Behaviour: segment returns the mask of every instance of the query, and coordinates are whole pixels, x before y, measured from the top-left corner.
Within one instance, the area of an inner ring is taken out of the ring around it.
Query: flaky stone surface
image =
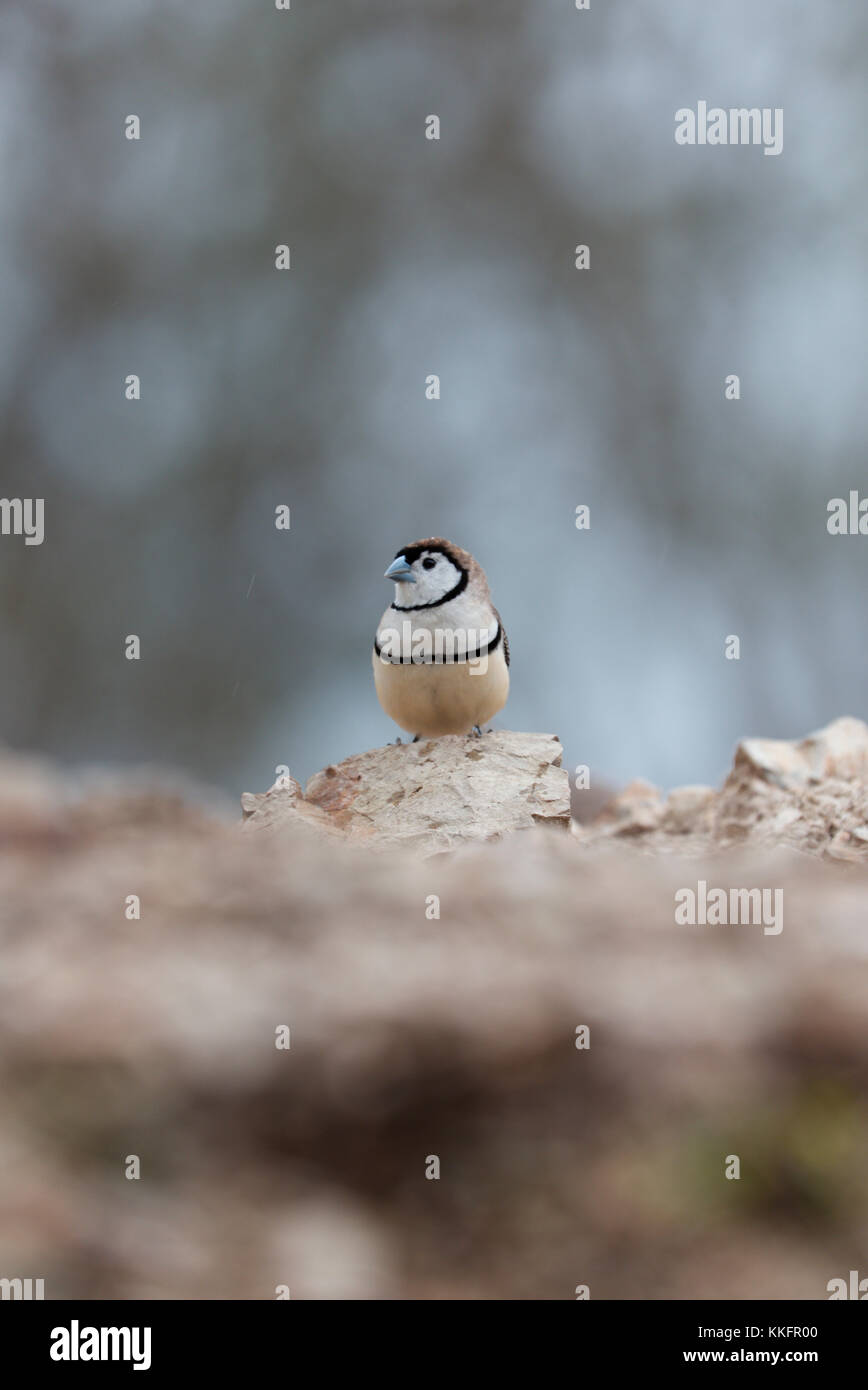
[[[278,831],[289,828],[304,833],[311,832],[341,837],[341,827],[318,806],[305,800],[303,789],[294,778],[285,776],[278,779],[268,791],[260,794],[244,793],[241,798],[243,828],[256,831]]]
[[[479,841],[490,840],[541,824],[565,827],[569,824],[569,778],[561,767],[562,749],[554,735],[495,731],[478,736],[451,736],[386,747],[356,755],[313,776],[303,795],[297,782],[286,788],[276,787],[259,797],[246,793],[242,802],[248,828],[276,829],[304,819],[309,826],[341,832],[350,840],[359,840],[376,849],[399,847],[429,855]]]

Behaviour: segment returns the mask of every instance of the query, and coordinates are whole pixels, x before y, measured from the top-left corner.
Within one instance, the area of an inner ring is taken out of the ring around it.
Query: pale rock
[[[746,739],[737,744],[734,760],[733,773],[745,771],[751,776],[758,776],[778,786],[800,785],[808,779],[808,769],[805,759],[794,743],[781,740],[757,739]]]
[[[714,788],[702,785],[688,785],[673,789],[666,801],[661,824],[662,828],[670,833],[684,834],[711,829],[711,813],[715,795]]]
[[[743,740],[736,750],[734,771],[745,765],[754,773],[781,787],[796,788],[808,783],[831,779],[850,780],[868,780],[868,725],[856,718],[842,717],[798,742],[762,739]]]
[[[732,769],[718,797],[715,818],[716,839],[720,844],[746,839],[786,843],[805,852],[840,859],[864,859],[866,843],[853,833],[868,820],[868,726],[859,719],[842,717],[799,741],[748,739],[738,745]]]
[[[312,776],[303,794],[298,783],[275,787],[259,797],[246,792],[242,800],[246,827],[275,829],[300,823],[380,850],[396,846],[429,856],[468,843],[491,840],[539,824],[569,827],[569,777],[561,766],[562,748],[554,735],[493,731],[480,736],[451,736],[388,746],[351,757]]]
[[[259,794],[243,793],[241,799],[243,818],[242,828],[273,832],[280,830],[289,829],[340,836],[340,829],[323,810],[305,800],[301,785],[293,777],[280,777],[267,792]]]
[[[622,836],[638,835],[654,830],[659,826],[664,807],[659,790],[642,779],[635,779],[609,802],[600,815],[597,821],[613,835]]]
[[[852,862],[858,862],[864,859],[864,844],[860,844],[847,829],[841,829],[835,834],[826,848],[826,853],[829,858]]]
[[[674,789],[665,802],[646,782],[633,782],[612,801],[594,822],[573,831],[586,849],[618,837],[645,853],[684,853],[697,855],[745,841],[766,845],[781,845],[803,853],[841,860],[864,861],[868,856],[868,726],[860,720],[844,717],[798,741],[747,739],[738,743],[732,767],[720,790],[689,786]]]

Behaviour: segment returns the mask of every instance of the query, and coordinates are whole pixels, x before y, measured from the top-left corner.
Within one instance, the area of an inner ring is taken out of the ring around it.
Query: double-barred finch
[[[374,645],[373,664],[376,689],[382,708],[401,728],[417,736],[433,737],[477,731],[505,705],[509,689],[509,646],[498,612],[493,606],[485,573],[472,555],[444,539],[435,537],[418,541],[399,550],[383,576],[395,582],[395,599],[380,620]]]

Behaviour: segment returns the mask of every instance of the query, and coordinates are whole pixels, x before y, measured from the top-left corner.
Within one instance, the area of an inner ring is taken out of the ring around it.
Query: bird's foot
[[[483,732],[480,726],[477,724],[473,726],[472,733],[476,735],[477,737],[481,737]]]
[[[421,736],[417,734],[413,737],[412,742],[415,743],[420,741]]]

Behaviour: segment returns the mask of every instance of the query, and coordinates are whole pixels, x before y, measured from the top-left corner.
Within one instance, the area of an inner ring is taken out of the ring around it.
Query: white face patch
[[[463,573],[444,553],[437,551],[423,551],[410,565],[415,582],[396,581],[396,605],[404,607],[438,603],[459,584]]]

